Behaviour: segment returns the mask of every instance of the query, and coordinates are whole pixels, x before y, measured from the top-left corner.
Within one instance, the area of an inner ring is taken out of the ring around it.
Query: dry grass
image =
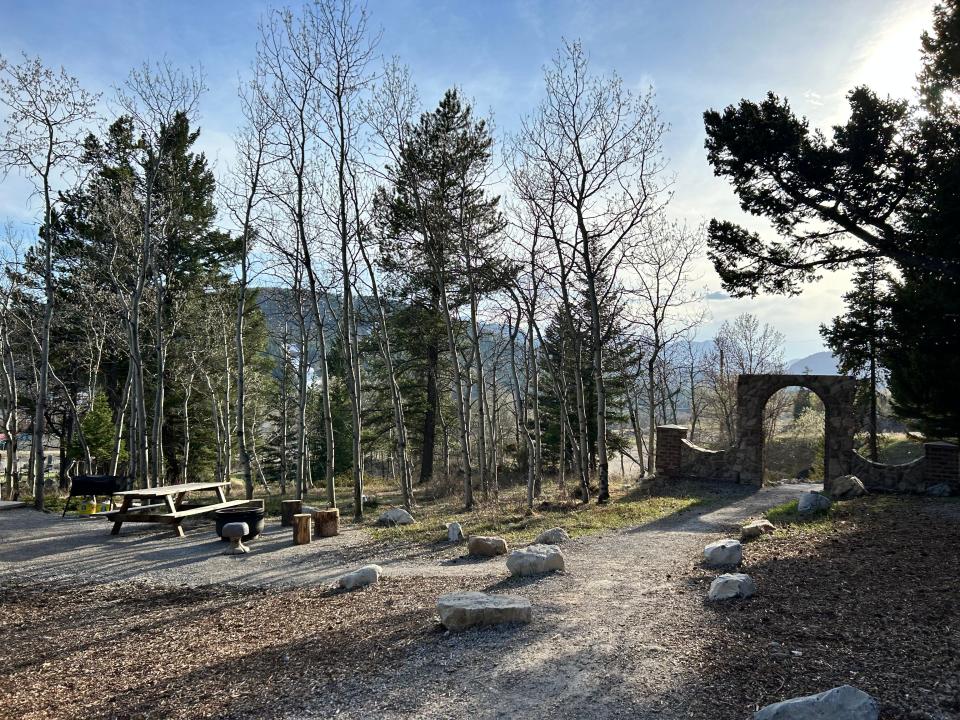
[[[466,534],[503,536],[510,544],[530,542],[543,530],[561,525],[573,537],[601,533],[605,531],[644,524],[690,509],[707,501],[708,495],[703,488],[685,487],[668,495],[653,496],[645,489],[618,487],[611,488],[611,502],[602,505],[592,502],[588,504],[547,493],[535,502],[533,513],[527,510],[524,488],[515,486],[502,491],[498,499],[478,502],[473,510],[466,511],[460,498],[451,496],[422,500],[413,512],[418,522],[414,525],[372,529],[374,539],[386,541],[431,542],[445,537],[443,523],[455,521],[461,523]]]

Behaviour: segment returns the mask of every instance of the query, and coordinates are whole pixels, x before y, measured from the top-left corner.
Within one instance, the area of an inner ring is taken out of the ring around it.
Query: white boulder
[[[569,540],[570,537],[566,530],[561,527],[555,527],[541,532],[534,541],[534,544],[557,545]]]
[[[798,501],[798,513],[811,513],[825,511],[831,507],[832,501],[824,495],[813,491],[809,491],[802,494]]]
[[[855,475],[844,475],[836,478],[830,483],[830,496],[836,500],[850,499],[862,496],[869,493],[861,481]]]
[[[362,567],[354,571],[341,576],[337,581],[338,586],[344,589],[349,590],[367,586],[378,582],[382,574],[382,568],[374,564],[370,564]]]
[[[747,598],[756,593],[756,585],[751,577],[742,573],[730,573],[721,575],[714,579],[710,585],[708,597],[709,600],[722,600],[734,598]]]
[[[744,525],[741,530],[741,540],[750,540],[765,534],[769,534],[775,532],[775,526],[769,521],[765,519],[761,519],[750,522]]]
[[[564,557],[557,545],[535,544],[522,549],[514,550],[507,559],[506,566],[513,576],[526,576],[564,570]]]
[[[445,528],[447,532],[449,542],[459,542],[464,540],[464,536],[460,522],[450,522],[445,524]]]
[[[457,592],[443,595],[438,599],[437,606],[441,622],[448,630],[457,631],[473,626],[492,625],[507,623],[527,623],[531,621],[532,611],[530,601],[523,597],[507,595],[494,595],[478,592]]]
[[[868,694],[849,685],[843,685],[818,694],[795,698],[765,706],[754,714],[754,720],[827,720],[831,719],[854,720],[876,720],[879,716],[879,707],[877,701]]]
[[[731,539],[724,539],[708,544],[704,549],[705,564],[712,567],[723,566],[735,566],[740,564],[743,558],[742,553],[742,546],[739,540]]]
[[[468,541],[468,553],[472,555],[489,557],[506,554],[508,549],[507,543],[503,538],[494,536],[471,536]]]
[[[389,527],[399,525],[407,525],[415,522],[413,516],[403,508],[391,508],[378,516],[377,525]]]

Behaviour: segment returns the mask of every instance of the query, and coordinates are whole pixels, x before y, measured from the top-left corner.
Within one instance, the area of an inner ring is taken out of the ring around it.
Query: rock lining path
[[[307,709],[289,717],[364,717],[470,718],[544,717],[567,718],[683,717],[683,687],[695,682],[687,655],[696,654],[688,638],[675,642],[670,615],[695,616],[702,611],[703,588],[686,588],[676,581],[701,559],[704,544],[732,533],[740,522],[812,488],[808,484],[767,487],[747,496],[740,486],[721,493],[713,504],[675,514],[649,524],[565,542],[566,574],[511,579],[502,557],[477,562],[457,560],[464,546],[409,546],[392,551],[370,541],[362,530],[347,530],[338,537],[300,546],[290,545],[290,530],[273,525],[242,559],[221,555],[222,547],[209,526],[189,530],[183,540],[152,529],[124,529],[119,537],[109,537],[108,524],[90,520],[61,521],[58,517],[21,510],[0,515],[0,579],[11,576],[94,582],[133,579],[160,584],[198,586],[223,583],[263,586],[328,584],[345,572],[367,563],[381,564],[387,576],[470,576],[480,590],[524,595],[534,603],[533,623],[523,627],[478,629],[459,634],[437,632],[414,643],[401,663],[306,700]]]

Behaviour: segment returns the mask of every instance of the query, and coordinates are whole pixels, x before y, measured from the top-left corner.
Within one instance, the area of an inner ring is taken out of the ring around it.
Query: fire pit
[[[229,539],[223,537],[222,531],[224,526],[229,523],[246,523],[250,529],[250,533],[242,537],[242,541],[248,541],[257,537],[262,533],[264,526],[264,516],[265,512],[263,507],[245,507],[241,506],[221,509],[214,512],[217,535],[224,541]]]

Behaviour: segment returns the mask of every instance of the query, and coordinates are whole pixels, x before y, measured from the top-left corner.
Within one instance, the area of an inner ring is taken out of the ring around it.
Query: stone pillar
[[[949,484],[952,494],[960,493],[960,446],[945,442],[930,442],[924,444],[925,457],[924,464],[924,483],[928,487],[942,483]]]
[[[681,467],[681,453],[682,441],[687,438],[688,427],[679,425],[658,425],[656,434],[655,465],[656,475],[660,477],[675,477],[680,475]]]

